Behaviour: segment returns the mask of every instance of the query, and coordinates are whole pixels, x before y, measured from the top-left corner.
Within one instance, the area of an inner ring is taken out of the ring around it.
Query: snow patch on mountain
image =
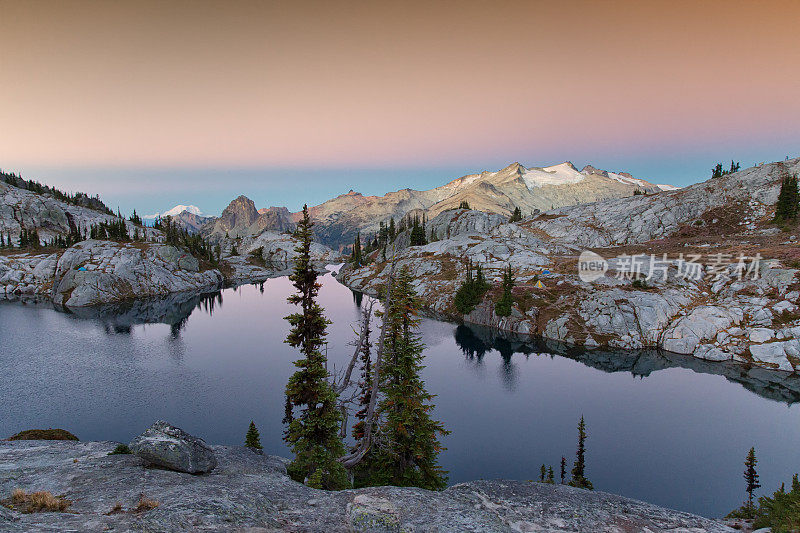
[[[648,182],[644,180],[633,178],[628,175],[619,173],[607,172],[609,178],[624,184],[634,185],[644,187],[650,187],[653,185]]]
[[[202,212],[197,206],[191,205],[187,205],[179,204],[168,210],[161,213],[157,213],[150,215],[145,216],[142,218],[149,219],[155,219],[161,217],[171,216],[174,217],[180,214],[185,211],[198,216],[202,216]]]
[[[562,185],[573,184],[581,182],[585,176],[580,172],[569,161],[561,164],[542,168],[532,168],[524,170],[522,177],[529,190],[536,188],[540,188],[547,185]]]

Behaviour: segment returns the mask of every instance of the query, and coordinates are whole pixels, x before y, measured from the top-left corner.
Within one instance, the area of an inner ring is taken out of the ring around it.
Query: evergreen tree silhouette
[[[321,285],[318,281],[318,275],[311,263],[310,250],[313,226],[306,205],[303,206],[303,219],[297,225],[297,235],[300,241],[295,249],[298,253],[293,274],[289,277],[298,292],[288,297],[289,303],[300,306],[300,311],[285,317],[292,327],[285,343],[300,350],[303,357],[293,363],[298,369],[290,378],[286,388],[286,415],[284,420],[289,423],[284,439],[296,456],[287,468],[289,475],[297,481],[304,482],[311,487],[332,490],[347,488],[349,484],[347,473],[338,459],[344,455],[344,447],[339,432],[342,416],[337,406],[337,395],[329,380],[326,357],[320,350],[325,341],[326,329],[329,323],[316,299]],[[294,409],[299,409],[299,415],[295,416]]]
[[[255,424],[254,425],[254,421],[251,420],[248,431],[246,432],[245,446],[250,448],[254,450],[262,450],[263,448],[260,441],[260,436]]]

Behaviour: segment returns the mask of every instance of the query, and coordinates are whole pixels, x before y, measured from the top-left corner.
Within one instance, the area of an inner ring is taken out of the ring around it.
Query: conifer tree
[[[328,380],[329,376],[326,367],[326,357],[321,351],[329,323],[316,299],[321,284],[317,281],[318,275],[311,263],[310,251],[313,224],[308,213],[308,208],[304,204],[302,220],[297,224],[297,233],[300,243],[295,249],[298,253],[293,274],[289,277],[298,292],[288,297],[288,302],[300,306],[301,310],[286,317],[292,328],[285,342],[291,346],[299,349],[303,357],[294,363],[298,369],[290,378],[286,388],[286,418],[289,425],[284,438],[296,456],[287,469],[292,478],[313,487],[334,490],[345,488],[349,485],[346,470],[337,460],[344,455],[344,447],[339,433],[341,414],[337,406],[337,395]],[[299,410],[298,416],[293,412]]]
[[[560,476],[561,484],[565,484],[566,470],[566,458],[562,455],[560,466]]]
[[[245,442],[245,446],[250,448],[255,451],[264,449],[263,448],[260,441],[260,436],[256,426],[252,420],[251,421],[246,436]]]
[[[411,227],[410,240],[410,246],[418,246],[427,244],[425,229],[425,223],[420,221],[419,216],[415,216]]]
[[[379,412],[382,421],[380,429],[381,441],[374,458],[374,484],[386,484],[398,486],[414,486],[434,490],[446,487],[447,476],[438,463],[438,453],[443,449],[437,437],[449,433],[440,422],[431,419],[430,414],[434,407],[431,402],[434,396],[428,393],[420,376],[423,367],[422,363],[424,346],[418,333],[420,304],[413,286],[413,278],[407,267],[402,267],[392,287],[388,306],[383,315],[386,326],[383,350],[385,361],[381,374],[380,391],[382,395]]]
[[[372,345],[370,341],[370,331],[368,323],[365,323],[364,340],[360,347],[360,351],[359,358],[361,366],[361,376],[358,384],[359,390],[359,411],[355,413],[356,422],[353,427],[353,436],[356,442],[353,449],[358,448],[360,442],[365,436],[365,423],[371,398],[371,392],[373,384],[371,357],[371,351]]]
[[[517,222],[522,220],[522,215],[521,210],[519,207],[515,207],[515,208],[510,218],[509,217],[509,222]]]
[[[549,466],[548,469],[547,478],[546,483],[550,484],[554,484],[554,472],[552,466]]]
[[[353,264],[357,267],[360,267],[362,263],[362,254],[360,236],[360,232],[357,232],[353,246],[352,259]]]
[[[776,207],[774,222],[786,222],[796,220],[800,208],[800,195],[798,192],[798,179],[797,175],[790,176],[788,175],[783,178]]]
[[[467,210],[471,209],[469,204],[468,201],[464,200],[462,200],[459,205],[458,208],[459,209],[467,209]]]
[[[388,234],[391,241],[394,241],[394,239],[396,235],[396,230],[395,223],[393,218],[390,219]]]
[[[546,475],[547,469],[546,471],[546,467],[543,463],[540,468],[540,482],[544,483],[545,481]]]
[[[496,302],[495,309],[496,314],[501,317],[510,316],[511,314],[513,303],[513,295],[514,279],[513,272],[509,264],[503,275],[502,286],[503,292],[500,299]]]
[[[480,265],[476,265],[476,273],[474,278],[472,272],[472,262],[468,261],[465,281],[461,284],[454,297],[454,305],[459,313],[466,315],[472,312],[478,304],[482,301],[483,297],[490,287],[486,281]]]
[[[746,482],[746,491],[748,494],[748,502],[747,506],[749,511],[752,513],[753,509],[753,493],[755,489],[760,488],[759,479],[756,469],[757,461],[754,449],[754,447],[751,447],[746,458],[745,465],[744,478]]]
[[[578,427],[579,434],[578,443],[578,448],[576,454],[576,461],[573,466],[572,471],[572,478],[568,484],[571,486],[592,490],[593,488],[592,484],[585,476],[585,441],[587,436],[585,422],[582,415]]]

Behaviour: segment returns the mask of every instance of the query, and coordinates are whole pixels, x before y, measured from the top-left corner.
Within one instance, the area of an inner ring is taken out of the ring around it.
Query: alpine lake
[[[423,318],[420,333],[426,346],[423,376],[428,390],[436,396],[433,416],[452,432],[441,440],[447,449],[439,456],[451,484],[474,479],[505,479],[538,480],[542,463],[553,467],[558,482],[561,457],[567,458],[567,477],[575,456],[578,421],[583,414],[587,425],[587,477],[601,490],[711,517],[720,517],[744,501],[743,461],[751,445],[756,448],[762,493],[771,493],[800,469],[800,376],[654,351],[587,350]],[[157,419],[164,419],[213,444],[241,445],[251,419],[257,424],[266,453],[291,456],[283,441],[284,388],[299,353],[284,343],[289,328],[284,318],[295,309],[285,300],[294,290],[286,276],[209,294],[178,294],[165,298],[63,312],[45,304],[0,303],[0,438],[31,428],[65,428],[84,440],[129,441]],[[321,278],[320,302],[330,322],[326,348],[330,371],[343,369],[351,358],[360,308],[366,298],[341,285],[328,273]]]

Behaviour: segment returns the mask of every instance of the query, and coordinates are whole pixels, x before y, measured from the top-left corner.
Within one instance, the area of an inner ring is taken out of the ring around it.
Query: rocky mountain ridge
[[[294,224],[287,208],[274,208],[257,210],[253,201],[245,196],[241,195],[232,201],[223,211],[219,218],[209,220],[200,230],[202,234],[217,242],[227,239],[241,237],[251,237],[257,235],[266,230],[283,231],[293,229]]]
[[[391,217],[397,222],[407,214],[424,214],[430,219],[445,211],[459,207],[465,201],[475,210],[509,216],[517,206],[526,214],[570,205],[593,202],[598,200],[631,196],[634,192],[653,193],[661,191],[661,187],[643,180],[638,180],[626,173],[620,174],[598,170],[588,165],[580,172],[569,161],[561,164],[542,168],[527,168],[516,162],[498,171],[463,176],[437,188],[423,191],[404,189],[381,196],[365,196],[352,191],[311,208],[311,214],[318,226],[317,232],[321,241],[332,246],[351,244],[357,230],[367,235],[376,233],[381,222],[387,223]]]
[[[800,368],[800,289],[796,226],[784,231],[770,224],[782,177],[800,171],[800,158],[747,169],[683,189],[562,208],[529,217],[519,223],[500,223],[484,213],[461,210],[444,213],[427,224],[443,239],[423,246],[394,247],[395,267],[409,267],[428,312],[438,316],[522,334],[532,334],[587,347],[606,346],[629,349],[653,347],[714,361],[728,360],[791,372]],[[453,297],[464,279],[467,261],[481,265],[495,286],[472,312],[463,316],[454,309]],[[357,269],[350,265],[341,270],[338,279],[352,288],[374,295],[387,280],[392,266],[376,253],[373,262]],[[494,308],[501,272],[509,264],[516,272],[515,305],[510,316],[497,316]],[[587,247],[607,259],[607,273],[587,283],[578,276],[578,257]],[[639,263],[633,271],[631,256],[644,253],[641,258],[659,257],[663,264],[651,268]],[[703,259],[691,267],[698,273],[697,280],[685,276],[689,255]],[[739,262],[743,256],[750,275],[742,279]],[[762,259],[753,267],[756,255]]]
[[[496,172],[487,171],[458,178],[444,185],[428,190],[403,189],[380,196],[366,196],[353,190],[308,209],[316,225],[315,234],[319,241],[334,248],[351,245],[357,232],[367,235],[376,234],[382,221],[386,225],[392,217],[397,223],[406,215],[425,215],[430,219],[445,211],[457,208],[463,202],[480,211],[508,216],[517,208],[528,214],[564,206],[579,204],[610,198],[628,197],[636,193],[653,193],[676,188],[669,186],[653,184],[624,172],[616,173],[597,169],[589,164],[579,171],[571,162],[547,167],[526,167],[516,162]],[[215,240],[227,237],[255,236],[263,230],[284,231],[291,230],[301,215],[282,207],[272,207],[258,210],[249,198],[241,196],[231,202],[219,218],[210,218],[199,231]],[[191,231],[197,230],[192,224],[183,224]]]

